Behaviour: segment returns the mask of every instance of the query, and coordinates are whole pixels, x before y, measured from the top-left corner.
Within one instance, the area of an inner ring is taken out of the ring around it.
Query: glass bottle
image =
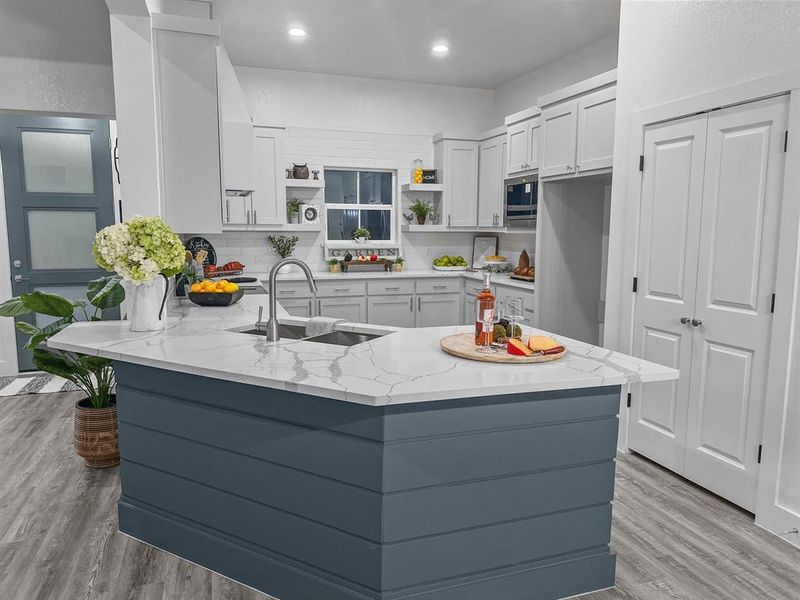
[[[423,181],[423,163],[421,159],[415,159],[413,164],[412,175],[412,183],[417,184],[421,184]]]
[[[484,327],[483,323],[493,323],[494,319],[495,303],[495,297],[490,288],[490,273],[487,272],[483,274],[483,288],[476,296],[476,300],[479,304],[479,308],[480,314],[476,314],[475,335],[475,343],[480,346],[487,345],[486,336],[488,336],[488,344],[491,344],[493,340],[493,324],[486,327],[487,331],[484,334]]]

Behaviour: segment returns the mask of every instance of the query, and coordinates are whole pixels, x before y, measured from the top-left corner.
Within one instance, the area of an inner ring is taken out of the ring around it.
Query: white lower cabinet
[[[534,292],[518,288],[498,285],[495,292],[496,299],[500,307],[499,312],[508,312],[506,308],[506,301],[510,298],[521,298],[523,307],[524,324],[530,326],[535,326],[533,318],[534,312]]]
[[[368,321],[370,324],[391,326],[407,328],[413,328],[415,325],[415,316],[414,295],[384,295],[382,296],[371,296],[367,298],[368,312]]]
[[[311,298],[291,298],[287,299],[280,299],[279,302],[288,313],[293,316],[308,318],[314,316],[314,308],[315,300]]]
[[[367,298],[363,296],[358,297],[339,297],[321,298],[317,299],[317,315],[321,316],[348,320],[346,321],[367,323]]]
[[[417,306],[416,327],[433,327],[455,325],[461,324],[461,295],[456,293],[448,293],[446,294],[426,294],[417,296]]]

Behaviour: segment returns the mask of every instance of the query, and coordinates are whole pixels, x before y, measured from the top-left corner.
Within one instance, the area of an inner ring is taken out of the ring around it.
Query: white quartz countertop
[[[446,335],[472,330],[470,326],[405,329],[347,323],[338,324],[337,329],[388,334],[368,342],[346,347],[301,340],[266,341],[265,337],[229,331],[253,324],[263,300],[256,296],[247,296],[231,307],[199,307],[185,301],[170,313],[166,330],[154,333],[131,333],[125,320],[74,324],[49,339],[48,345],[53,348],[84,353],[141,365],[375,406],[529,392],[617,385],[633,382],[654,382],[678,379],[678,370],[559,336],[555,336],[569,351],[564,358],[554,362],[526,365],[512,365],[480,363],[451,356],[440,350],[439,340]],[[281,309],[280,320],[285,323],[302,324],[307,320],[290,316]],[[526,334],[540,331],[525,327]]]
[[[430,269],[416,269],[397,272],[375,271],[350,271],[346,273],[332,273],[328,271],[322,271],[314,272],[314,278],[321,281],[350,279],[357,280],[411,279],[424,278],[462,278],[475,281],[482,281],[483,272],[477,271],[473,272],[467,271],[437,271]],[[511,279],[506,273],[492,273],[491,280],[493,284],[532,291],[535,287],[535,283]],[[300,270],[296,272],[278,275],[278,281],[298,281],[306,279],[304,275]],[[266,287],[270,273],[246,272],[242,276],[257,278]],[[257,287],[258,283],[242,284],[242,287]]]

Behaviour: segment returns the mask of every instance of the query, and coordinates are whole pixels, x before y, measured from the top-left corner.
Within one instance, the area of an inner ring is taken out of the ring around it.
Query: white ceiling
[[[223,41],[234,65],[238,65],[494,89],[503,84],[617,31],[619,19],[619,0],[215,0],[215,15],[222,23]],[[430,52],[431,45],[441,39],[450,45],[450,53],[445,57],[433,57]],[[303,40],[290,39],[286,31],[293,26],[301,26],[310,34]]]

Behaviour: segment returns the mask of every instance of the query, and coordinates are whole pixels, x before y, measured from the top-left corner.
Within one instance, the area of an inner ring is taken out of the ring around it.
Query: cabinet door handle
[[[308,313],[309,317],[313,316],[313,302],[312,300],[308,300]]]
[[[392,287],[386,287],[383,289],[388,290],[399,290],[399,288],[398,286],[394,286]]]
[[[226,201],[226,214],[227,222],[231,223],[230,222],[230,202],[227,198]]]
[[[418,297],[418,311],[421,311],[421,297]]]
[[[321,316],[322,312],[321,307],[321,300],[317,300],[317,316]]]
[[[253,212],[253,223],[256,224],[257,222],[257,210],[254,209]]]
[[[349,291],[349,288],[334,288],[334,292],[345,292]]]
[[[680,322],[682,325],[686,325],[690,323],[691,321],[691,320],[688,316],[684,316],[680,318]]]
[[[246,223],[249,224],[250,224],[250,212],[249,208],[246,212]]]
[[[413,297],[410,297],[409,307],[411,312],[413,312]]]
[[[447,286],[445,285],[435,285],[434,284],[433,289],[446,289]]]
[[[703,321],[699,319],[693,318],[691,321],[692,326],[694,327],[698,327],[703,325]]]
[[[448,227],[452,226],[451,225],[451,216],[452,215],[448,214]]]

